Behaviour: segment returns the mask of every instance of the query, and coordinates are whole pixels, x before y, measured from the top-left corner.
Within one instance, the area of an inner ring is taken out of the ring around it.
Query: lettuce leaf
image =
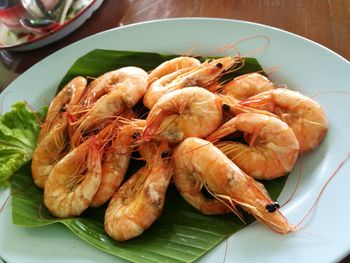
[[[38,118],[42,119],[46,112],[46,108],[44,108],[39,112],[34,112],[27,107],[26,103],[22,102],[16,102],[12,107],[11,111],[6,113],[0,117],[0,188],[8,186],[12,175],[16,171],[32,158],[33,152],[36,146],[35,143],[36,139],[41,127],[39,123]]]

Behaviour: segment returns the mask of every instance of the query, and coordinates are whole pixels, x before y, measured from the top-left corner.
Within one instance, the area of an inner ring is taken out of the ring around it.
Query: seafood
[[[213,197],[207,196],[201,191],[205,191],[206,186],[200,176],[197,172],[192,173],[188,173],[177,170],[174,174],[173,178],[175,186],[181,194],[184,199],[192,206],[203,214],[210,215],[214,215],[227,213],[231,210],[229,206],[225,200],[216,199]],[[191,155],[197,154],[194,150],[192,153],[186,153],[187,158],[195,158]],[[175,158],[181,158],[180,156]]]
[[[77,77],[67,84],[50,105],[46,120],[39,135],[32,162],[32,174],[35,184],[44,189],[44,204],[53,216],[64,218],[79,216],[89,207],[98,207],[109,201],[105,215],[104,227],[107,234],[117,241],[124,241],[141,235],[160,215],[164,205],[166,192],[172,178],[177,189],[188,203],[203,214],[213,215],[232,212],[244,221],[238,206],[252,215],[259,221],[278,233],[286,234],[296,230],[298,226],[291,225],[280,211],[278,203],[271,200],[264,186],[254,179],[274,179],[287,173],[293,168],[299,153],[316,148],[326,134],[328,126],[325,114],[318,103],[298,92],[278,88],[267,78],[257,73],[245,74],[225,83],[229,73],[244,66],[240,57],[229,56],[216,59],[210,59],[202,63],[196,58],[183,56],[162,63],[149,74],[139,67],[126,67],[105,73],[88,84],[85,78]],[[147,164],[123,183],[130,162],[131,154],[136,149]],[[146,121],[138,118],[131,109],[142,99],[149,111]],[[236,141],[219,141],[241,133],[247,144]]]
[[[146,94],[144,101],[145,104],[150,110],[161,97],[169,92],[187,87],[197,86],[204,87],[204,88],[209,86],[222,76],[224,72],[228,70],[237,64],[238,58],[234,57],[225,57],[213,60],[208,60],[190,70],[184,69],[180,70],[181,75],[175,72],[170,76],[170,78],[166,75],[158,81],[153,82],[149,87]]]
[[[129,100],[133,100],[138,96],[133,92],[138,93],[142,93],[141,98],[144,93],[143,89],[145,84],[145,78],[147,73],[138,67],[128,66],[112,71],[106,73],[97,78],[89,84],[88,89],[86,93],[82,99],[80,104],[86,108],[93,104],[101,97],[111,91],[116,89],[120,89],[126,94],[125,98],[127,103],[128,94],[131,99]],[[140,85],[140,87],[137,86]]]
[[[56,117],[55,124],[49,132],[40,141],[40,142],[35,149],[32,158],[32,162],[31,166],[32,176],[34,182],[38,187],[43,188],[48,177],[55,164],[63,157],[67,150],[68,144],[67,123],[67,119],[66,114],[62,113]]]
[[[262,75],[258,73],[250,73],[235,78],[224,85],[223,85],[221,93],[225,95],[231,96],[239,100],[243,100],[260,93],[265,91],[275,89],[274,84],[269,79]]]
[[[169,90],[164,88],[167,85],[171,83],[174,79],[183,74],[192,70],[192,68],[184,68],[176,71],[163,76],[150,84],[144,97],[143,100],[144,105],[149,109],[151,109],[162,96],[170,92]]]
[[[192,179],[200,180],[200,185],[205,185],[216,198],[230,202],[233,210],[235,209],[234,205],[238,205],[251,214],[259,221],[278,233],[286,234],[294,230],[294,226],[289,224],[287,220],[278,209],[278,204],[272,201],[263,185],[259,183],[242,171],[217,148],[211,143],[205,140],[198,138],[186,138],[176,149],[174,153],[175,172],[175,176],[184,178],[188,177]],[[188,196],[184,195],[185,201]],[[195,174],[195,177],[190,175]]]
[[[125,110],[134,106],[143,96],[146,91],[148,83],[148,74],[142,69],[134,67],[123,68],[123,74],[119,75],[114,78],[112,78],[114,85],[113,89],[108,93],[100,97],[91,107],[78,121],[77,126],[71,140],[73,145],[78,145],[82,140],[85,134],[97,129],[97,130],[101,129],[112,119],[119,115]]]
[[[143,120],[138,120],[131,125],[125,124],[127,125],[119,124],[122,126],[116,131],[114,131],[113,137],[111,143],[107,148],[103,156],[102,167],[102,175],[101,182],[97,191],[91,202],[90,207],[98,207],[102,205],[108,201],[113,195],[115,191],[119,188],[124,178],[129,165],[130,157],[132,151],[134,147],[133,142],[134,141],[133,136],[135,132],[141,132],[144,122]],[[133,113],[129,118],[134,115]]]
[[[61,116],[59,116],[62,112],[67,111],[68,107],[78,104],[84,93],[86,89],[87,84],[87,80],[83,77],[76,77],[63,87],[63,88],[55,97],[50,104],[46,117],[46,119],[38,136],[37,140],[37,144],[39,144],[55,125],[55,120]]]
[[[245,106],[260,110],[265,110],[274,113],[283,121],[289,125],[298,139],[300,152],[306,152],[315,149],[321,142],[325,136],[328,129],[328,124],[326,116],[321,106],[317,102],[306,96],[298,92],[283,88],[279,88],[271,90],[256,95],[240,102],[239,104]]]
[[[233,118],[221,126],[212,134],[206,138],[209,141],[216,141],[236,131],[242,131],[248,145],[239,142],[229,141],[223,141],[214,144],[223,152],[243,171],[256,179],[273,179],[284,175],[292,170],[299,154],[299,143],[291,128],[284,122],[277,118],[256,113],[242,113]]]
[[[149,74],[149,78],[150,82],[154,82],[153,81],[171,73],[182,69],[189,68],[193,68],[200,65],[202,63],[197,59],[192,57],[182,56],[181,57],[177,57],[173,59],[166,61],[162,63],[157,67]]]
[[[189,87],[179,90],[173,91],[161,97],[151,110],[146,120],[145,128],[142,137],[147,140],[158,138],[165,139],[169,142],[173,143],[177,143],[188,137],[196,136],[197,137],[205,137],[214,131],[221,124],[222,118],[222,110],[220,101],[214,94],[202,88],[196,87]]]
[[[162,143],[159,147],[157,153],[152,159],[147,162],[146,166],[142,168],[123,184],[113,196],[107,208],[105,216],[105,232],[115,240],[122,241],[130,239],[140,235],[160,216],[165,200],[165,194],[173,174],[173,166],[172,159],[169,158],[171,153],[170,149],[166,143]]]
[[[101,182],[101,164],[102,152],[100,146],[95,137],[91,137],[75,148],[61,159],[53,168],[45,184],[44,193],[44,203],[50,213],[59,218],[66,218],[78,216],[86,209],[88,208]]]

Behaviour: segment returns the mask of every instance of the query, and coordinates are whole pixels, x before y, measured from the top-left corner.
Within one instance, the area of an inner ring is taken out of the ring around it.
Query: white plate
[[[212,54],[217,48],[252,35],[264,35],[270,38],[269,48],[256,56],[265,68],[280,66],[280,70],[272,76],[274,81],[286,83],[290,88],[311,95],[327,92],[314,98],[324,107],[329,120],[330,128],[325,140],[317,150],[304,156],[302,181],[295,198],[281,210],[292,223],[297,223],[309,209],[323,185],[350,149],[348,134],[350,127],[350,96],[335,91],[348,91],[350,82],[350,66],[349,62],[321,45],[287,32],[266,26],[247,22],[217,19],[177,19],[142,23],[123,27],[98,34],[69,46],[55,53],[35,65],[15,80],[0,96],[3,108],[6,112],[15,101],[25,100],[37,108],[48,101],[53,95],[58,84],[68,69],[77,58],[96,48],[109,49],[148,51],[184,54],[193,49],[196,54]],[[253,224],[229,238],[227,244],[226,262],[326,262],[339,260],[350,252],[350,228],[348,224],[350,217],[347,194],[350,183],[349,171],[350,164],[346,163],[325,191],[315,211],[305,227],[298,232],[282,236],[257,223]],[[79,262],[115,262],[119,259],[107,254],[85,243],[63,226],[59,225],[37,228],[22,228],[11,224],[11,208],[8,204],[6,208],[0,215],[0,255],[8,262]],[[200,262],[222,262],[225,254],[225,241],[201,259]],[[290,194],[295,184],[297,173],[296,169],[291,174],[279,200],[283,203]],[[239,45],[241,52],[246,53],[264,44],[262,37]],[[1,194],[2,202],[9,191]]]

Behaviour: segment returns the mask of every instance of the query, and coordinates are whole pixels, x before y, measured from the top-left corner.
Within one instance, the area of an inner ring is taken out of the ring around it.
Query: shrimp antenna
[[[296,226],[296,228],[299,228],[303,223],[306,219],[316,207],[320,200],[320,199],[326,188],[332,180],[333,180],[340,170],[344,165],[350,158],[350,152],[348,152],[345,157],[339,164],[335,170],[327,180],[321,189],[316,199],[311,207],[306,214]]]
[[[265,40],[267,42],[260,47],[258,47],[249,52],[246,53],[242,56],[247,57],[253,57],[258,54],[264,52],[269,47],[270,43],[270,39],[268,36],[264,35],[253,35],[241,39],[232,44],[234,45],[232,46],[237,46],[250,40],[258,39],[261,38]]]

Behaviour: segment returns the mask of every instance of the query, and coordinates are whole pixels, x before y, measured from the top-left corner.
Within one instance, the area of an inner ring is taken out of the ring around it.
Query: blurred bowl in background
[[[49,18],[57,21],[62,11],[63,4],[68,1],[62,0],[20,0],[23,6],[27,11],[29,14],[33,16],[33,18]]]
[[[24,7],[22,5],[20,0],[0,0],[0,22],[2,23],[8,28],[15,33],[22,33],[29,32],[24,28],[22,26],[19,20],[22,18],[29,18],[31,17]]]

